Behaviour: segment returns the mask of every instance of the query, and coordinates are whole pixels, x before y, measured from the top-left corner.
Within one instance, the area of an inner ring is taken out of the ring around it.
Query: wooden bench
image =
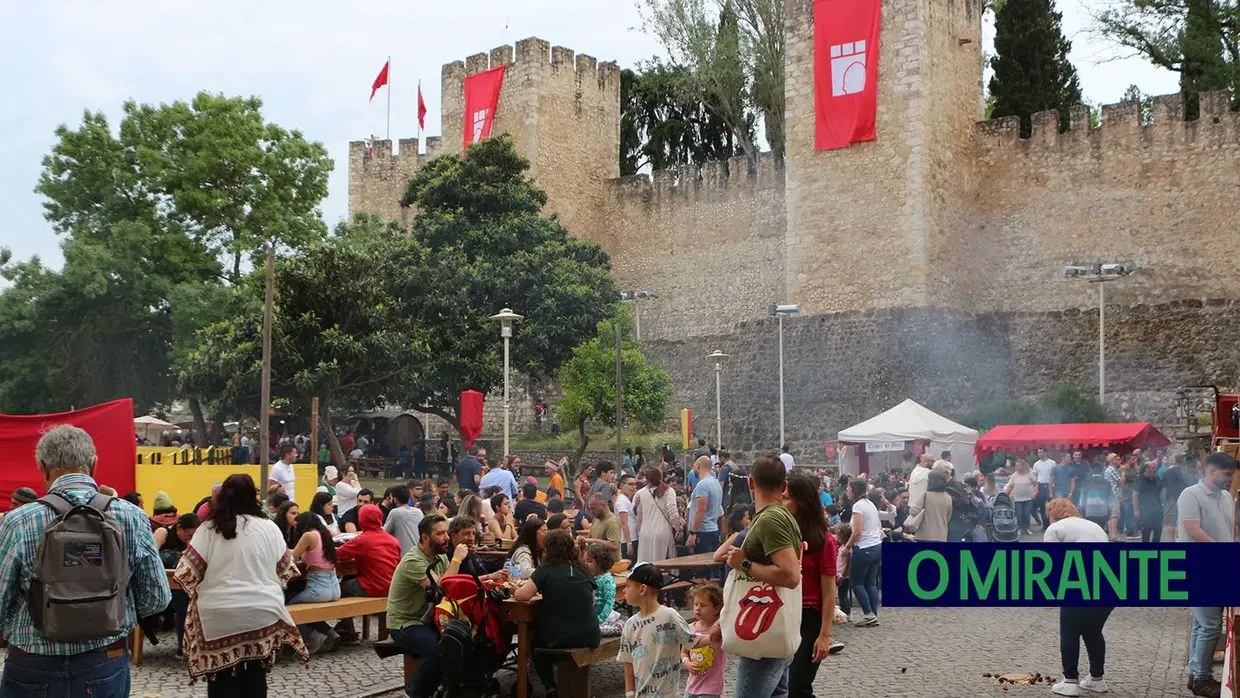
[[[403,673],[404,685],[408,686],[418,666],[422,660],[407,653],[404,648],[389,637],[375,642],[374,651],[379,658],[384,659],[398,655],[403,655]]]
[[[362,637],[369,638],[371,623],[371,614],[379,617],[378,638],[381,641],[388,638],[386,619],[387,597],[350,597],[331,602],[292,605],[287,607],[295,624],[302,624],[355,618],[361,616],[363,620]],[[132,665],[139,666],[143,661],[144,634],[140,626],[136,626],[129,639]]]
[[[536,649],[534,653],[552,657],[555,663],[560,696],[592,696],[590,685],[590,667],[597,663],[614,660],[617,656],[620,643],[620,637],[604,637],[598,648],[592,649],[581,648],[575,649]]]

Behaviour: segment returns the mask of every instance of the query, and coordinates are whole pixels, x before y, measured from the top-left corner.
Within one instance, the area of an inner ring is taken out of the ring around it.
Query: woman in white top
[[[1039,486],[1036,475],[1032,472],[1027,461],[1023,458],[1016,461],[1016,472],[1011,475],[1003,491],[1012,498],[1020,532],[1025,535],[1030,535],[1029,529],[1034,500],[1038,495]]]
[[[350,463],[343,478],[335,484],[335,513],[337,517],[343,517],[345,513],[357,506],[357,498],[361,488],[354,466]]]
[[[511,554],[511,561],[517,568],[517,573],[524,579],[528,579],[538,566],[545,537],[549,531],[547,523],[535,517],[524,522]]]
[[[851,553],[850,585],[857,597],[863,611],[863,616],[856,624],[862,627],[870,627],[879,625],[877,614],[878,594],[877,581],[881,556],[882,531],[879,512],[872,502],[866,497],[868,486],[864,480],[858,478],[849,482],[849,490],[853,503],[851,524],[853,533],[844,548]]]
[[[1103,677],[1106,645],[1102,630],[1114,607],[1061,607],[1059,617],[1061,658],[1064,678],[1052,686],[1052,693],[1067,696],[1080,696],[1095,692],[1106,692],[1108,688]],[[1108,543],[1108,533],[1097,524],[1082,517],[1068,498],[1056,498],[1047,503],[1047,511],[1050,522],[1044,533],[1044,543]],[[1089,660],[1089,676],[1079,681],[1079,662],[1080,644],[1083,639]]]
[[[662,473],[656,469],[651,468],[646,471],[647,486],[635,493],[634,507],[638,522],[638,559],[647,562],[657,562],[675,557],[675,533],[684,526],[684,520],[679,511],[674,490],[662,481]]]
[[[172,576],[189,597],[183,649],[192,680],[207,677],[209,698],[266,696],[267,673],[282,646],[291,646],[305,663],[309,655],[284,603],[283,587],[299,572],[277,526],[263,514],[252,478],[245,474],[235,474],[224,480],[210,518],[197,529]]]

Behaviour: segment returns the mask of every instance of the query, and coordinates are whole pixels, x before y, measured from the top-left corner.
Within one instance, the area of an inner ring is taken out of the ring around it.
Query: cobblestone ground
[[[863,697],[954,698],[968,696],[1009,696],[1016,698],[1051,695],[1046,685],[1002,687],[982,674],[1031,672],[1060,676],[1056,609],[886,609],[879,628],[836,627],[836,637],[847,644],[845,651],[823,662],[815,685],[818,697]],[[1188,696],[1183,668],[1189,619],[1187,609],[1117,609],[1107,624],[1107,676],[1112,695],[1128,697]],[[367,645],[313,658],[308,668],[285,662],[277,666],[270,677],[270,695],[274,698],[311,695],[321,698],[344,698],[366,694],[399,681],[401,659],[379,660]],[[133,696],[140,698],[184,698],[206,696],[205,683],[190,686],[184,668],[167,645],[148,647],[144,664],[133,671]],[[622,667],[608,662],[593,671],[594,698],[622,697],[624,693]],[[509,673],[500,677],[509,693],[515,682]],[[382,694],[386,698],[404,695],[397,691]],[[1088,669],[1082,652],[1082,671]]]

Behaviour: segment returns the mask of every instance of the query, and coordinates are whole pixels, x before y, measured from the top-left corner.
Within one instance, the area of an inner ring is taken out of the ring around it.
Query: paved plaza
[[[835,635],[847,645],[845,651],[823,662],[816,685],[819,698],[860,697],[954,698],[966,696],[1051,696],[1048,686],[1009,686],[1006,691],[996,680],[982,675],[1027,672],[1060,676],[1056,609],[1033,609],[888,609],[882,613],[880,628],[837,627]],[[1111,695],[1128,697],[1188,696],[1183,668],[1190,614],[1186,609],[1117,608],[1106,628],[1108,658],[1106,677],[1111,686]],[[399,682],[401,659],[379,660],[366,644],[313,658],[308,668],[282,662],[273,672],[270,683],[272,697],[313,695],[322,698],[346,698],[367,694]],[[166,643],[147,649],[144,665],[133,670],[133,696],[140,698],[187,698],[207,695],[205,683],[190,686],[183,664],[173,656],[172,647]],[[622,697],[624,693],[622,666],[612,662],[594,668],[594,698]],[[510,673],[500,676],[507,690],[516,682]],[[399,690],[378,694],[395,698],[404,694]],[[1082,655],[1082,672],[1088,668]]]

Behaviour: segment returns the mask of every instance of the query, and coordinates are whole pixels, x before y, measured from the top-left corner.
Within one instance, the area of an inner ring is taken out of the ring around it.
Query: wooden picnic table
[[[529,601],[521,602],[511,598],[504,601],[501,606],[501,621],[517,624],[517,681],[516,694],[517,698],[528,698],[528,667],[532,651],[529,626],[535,619],[536,613],[535,609],[542,596],[538,595]],[[627,582],[627,576],[613,574],[618,594]]]
[[[714,553],[703,553],[668,559],[652,563],[657,568],[661,570],[680,569],[698,570],[721,566],[725,563],[716,562],[713,557]]]

